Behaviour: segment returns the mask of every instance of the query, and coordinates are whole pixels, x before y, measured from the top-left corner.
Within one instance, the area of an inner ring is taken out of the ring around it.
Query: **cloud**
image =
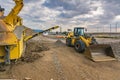
[[[86,0],[88,1],[82,0],[24,0],[24,7],[20,13],[19,15],[23,18],[24,22],[24,26],[25,25],[31,28],[38,29],[45,29],[52,26],[57,25],[58,25],[62,26],[64,30],[67,30],[67,28],[72,28],[75,26],[87,26],[87,28],[92,29],[93,29],[99,26],[100,27],[102,28],[102,26],[107,27],[110,25],[108,24],[114,24],[117,22],[119,22],[120,10],[119,11],[120,4],[120,0]],[[6,8],[6,12],[5,15],[7,15],[14,6],[14,2],[11,0],[0,0],[0,4],[1,6]]]
[[[67,24],[73,24],[74,22],[74,26],[75,25],[79,24],[78,26],[80,26],[80,24],[83,25],[84,25],[86,21],[88,23],[90,22],[94,22],[93,24],[97,22],[100,22],[95,20],[99,20],[98,17],[104,14],[104,10],[103,10],[101,1],[91,0],[86,1],[82,0],[69,0],[71,1],[63,0],[55,0],[53,3],[52,0],[47,0],[43,5],[51,9],[58,10],[62,13],[57,17],[62,18],[58,20],[60,21],[59,22],[63,23],[64,25]],[[65,21],[67,22],[64,22]]]
[[[104,23],[108,24],[112,22],[116,16],[120,14],[120,9],[119,11],[120,3],[119,5],[120,1],[120,0],[102,0],[103,6],[105,13],[104,11],[104,16],[103,14],[100,18],[101,23],[106,24]]]
[[[87,5],[87,2],[83,2],[82,0],[69,0],[71,1],[65,0],[48,0],[42,5],[52,9],[59,10],[62,12],[59,16],[59,17],[66,18],[71,18],[77,15],[84,14],[88,13],[90,10],[89,6],[85,6]]]

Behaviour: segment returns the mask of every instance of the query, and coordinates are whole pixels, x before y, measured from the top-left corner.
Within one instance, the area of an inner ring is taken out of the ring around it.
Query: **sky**
[[[120,32],[120,0],[24,0],[24,6],[22,10],[19,15],[20,16],[23,18],[24,24],[26,26],[33,29],[46,29],[54,26],[57,25],[61,26],[63,31],[65,31],[68,29],[72,29],[75,27],[83,27],[87,28],[88,32]],[[5,8],[5,15],[7,15],[11,10],[14,6],[16,4],[12,1],[14,0],[0,0],[0,5]],[[111,27],[110,29],[110,25],[111,23]]]

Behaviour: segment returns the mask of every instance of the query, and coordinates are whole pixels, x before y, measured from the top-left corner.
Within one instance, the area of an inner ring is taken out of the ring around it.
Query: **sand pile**
[[[25,32],[25,36],[30,36],[35,34],[35,32],[31,29],[27,27],[26,26]]]
[[[26,44],[26,51],[24,52],[28,53],[33,52],[37,52],[46,51],[50,49],[46,46],[45,45],[45,44],[39,41],[29,40]]]
[[[64,43],[59,39],[55,42],[55,45],[60,46],[64,46],[66,44]]]

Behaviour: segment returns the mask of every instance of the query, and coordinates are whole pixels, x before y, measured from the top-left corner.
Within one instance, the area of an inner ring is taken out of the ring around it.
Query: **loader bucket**
[[[95,45],[90,45],[89,48],[88,47],[85,53],[85,56],[93,60],[94,61],[107,61],[116,60],[115,57],[115,56],[111,47],[109,44],[99,44]]]

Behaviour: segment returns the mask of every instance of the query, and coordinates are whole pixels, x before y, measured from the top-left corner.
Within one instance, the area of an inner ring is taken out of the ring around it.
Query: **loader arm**
[[[59,28],[59,26],[55,26],[55,27],[50,28],[43,31],[30,36],[24,38],[24,41],[27,41],[43,33],[49,31]]]
[[[89,47],[89,46],[91,42],[91,37],[90,39],[86,39],[82,36],[78,37],[84,42],[87,47]]]
[[[9,25],[11,31],[15,29],[15,27],[19,21],[19,25],[22,25],[21,21],[23,20],[19,17],[18,16],[19,13],[23,7],[23,0],[12,0],[17,4],[15,6],[7,16],[3,19],[6,24]]]

